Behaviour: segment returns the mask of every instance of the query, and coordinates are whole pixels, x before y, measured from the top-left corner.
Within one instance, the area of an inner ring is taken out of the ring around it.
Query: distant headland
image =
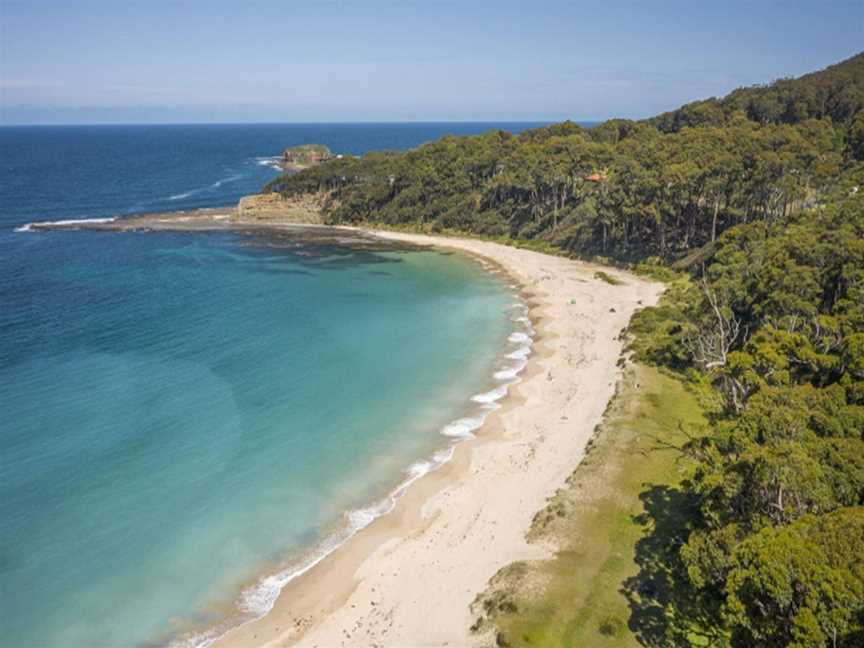
[[[282,155],[279,165],[284,171],[300,171],[317,165],[330,160],[340,158],[343,156],[333,154],[326,145],[318,144],[304,144],[286,148]]]

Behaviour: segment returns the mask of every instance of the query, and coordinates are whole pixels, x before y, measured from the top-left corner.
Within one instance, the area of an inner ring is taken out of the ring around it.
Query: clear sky
[[[618,2],[375,0],[223,0],[166,2],[159,0],[0,0],[0,119],[1,123],[404,121],[445,120],[597,120],[615,116],[644,117],[738,87],[813,71],[864,50],[864,0],[757,1],[657,0]]]

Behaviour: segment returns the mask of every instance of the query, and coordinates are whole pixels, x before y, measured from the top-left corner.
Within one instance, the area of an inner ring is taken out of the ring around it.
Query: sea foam
[[[530,355],[531,351],[531,344],[527,343],[519,347],[515,350],[505,355],[506,358],[511,359],[522,359],[526,358]]]
[[[217,181],[210,185],[210,188],[217,188],[225,184],[236,181],[242,178],[244,176],[241,174],[236,174]]]
[[[528,306],[519,300],[511,306],[523,311],[526,316],[515,318],[526,330],[512,332],[507,339],[510,344],[521,344],[518,348],[503,357],[518,361],[493,373],[493,378],[503,383],[486,392],[476,394],[469,399],[479,411],[475,415],[458,418],[443,427],[439,433],[452,440],[447,446],[433,453],[430,458],[414,462],[404,471],[405,477],[387,496],[368,506],[348,511],[344,514],[345,524],[337,531],[325,538],[301,560],[278,572],[261,578],[255,585],[243,591],[237,604],[239,609],[248,617],[241,625],[257,620],[269,613],[284,587],[313,568],[356,534],[395,509],[397,502],[416,481],[450,461],[458,444],[475,437],[474,432],[483,425],[488,415],[502,406],[497,402],[507,395],[509,387],[519,382],[518,374],[527,366],[534,330],[527,315]],[[206,632],[172,642],[171,648],[208,648],[234,626],[212,628]],[[489,271],[489,264],[483,263],[484,268]]]
[[[484,404],[493,403],[507,395],[507,385],[502,385],[489,391],[472,396],[471,400],[476,403]]]
[[[466,417],[458,419],[446,425],[441,431],[442,435],[455,438],[473,438],[473,432],[477,429],[481,427],[485,419],[483,416],[475,416],[473,417]]]
[[[117,218],[111,217],[109,218],[75,219],[52,221],[44,221],[29,223],[14,229],[15,232],[30,232],[37,231],[43,227],[59,226],[66,227],[85,224],[104,223],[114,222]]]
[[[509,381],[515,379],[527,365],[527,358],[523,358],[518,362],[511,366],[496,372],[492,376],[497,380],[502,380]]]
[[[256,164],[260,166],[265,166],[273,169],[278,171],[282,171],[283,169],[281,165],[281,157],[259,157],[255,159]]]
[[[206,187],[201,187],[188,190],[188,191],[172,195],[167,198],[168,201],[175,201],[184,199],[210,190],[217,189],[225,184],[237,181],[243,178],[243,174],[234,174],[216,181]]]

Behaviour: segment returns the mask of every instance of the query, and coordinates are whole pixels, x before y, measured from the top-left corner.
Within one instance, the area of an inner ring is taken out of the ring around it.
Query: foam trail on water
[[[52,221],[44,221],[29,223],[14,229],[15,232],[30,232],[35,231],[43,227],[62,226],[66,227],[84,224],[105,223],[115,222],[116,218],[109,218],[75,219]]]
[[[169,201],[174,201],[189,197],[201,191],[200,188],[196,190],[191,190],[187,192],[182,193],[173,195],[168,198]]]
[[[394,509],[399,498],[403,496],[411,485],[425,475],[437,469],[452,458],[454,445],[435,452],[429,460],[423,460],[413,463],[405,470],[406,478],[386,497],[366,507],[345,512],[346,527],[326,538],[310,555],[305,561],[260,579],[257,584],[243,591],[238,602],[238,608],[250,617],[244,623],[248,623],[264,616],[272,609],[282,589],[292,581],[306,573],[357,533]],[[183,639],[172,642],[171,648],[207,648],[227,632],[228,628],[214,629],[187,639]]]
[[[217,188],[225,184],[241,179],[244,176],[241,174],[236,174],[231,176],[224,179],[218,181],[210,185],[210,188]]]
[[[281,157],[259,157],[255,159],[256,164],[260,166],[265,166],[273,169],[278,171],[282,171],[283,169],[281,165]]]
[[[511,359],[515,359],[517,360],[527,358],[531,351],[531,344],[526,344],[519,347],[512,352],[505,355],[506,358]]]
[[[405,477],[389,495],[367,507],[351,510],[344,514],[345,526],[327,537],[302,560],[276,573],[263,577],[253,586],[243,591],[237,605],[246,618],[241,625],[260,619],[272,609],[282,589],[292,581],[309,571],[357,533],[394,509],[399,498],[403,496],[413,483],[450,461],[453,457],[456,445],[475,436],[474,432],[483,425],[488,415],[501,407],[498,401],[507,395],[509,387],[521,381],[518,375],[527,365],[533,341],[534,330],[527,315],[529,307],[521,300],[510,307],[520,309],[525,315],[514,320],[523,325],[525,331],[514,331],[507,339],[509,343],[521,345],[503,357],[518,361],[493,373],[494,380],[505,381],[489,391],[474,395],[470,399],[478,413],[451,421],[439,431],[442,435],[451,439],[447,447],[434,452],[430,458],[417,461],[404,470]],[[236,625],[224,625],[193,636],[172,642],[169,648],[208,648]],[[480,261],[484,268],[490,271],[490,264]]]
[[[502,385],[493,389],[493,390],[472,396],[471,400],[476,403],[485,404],[492,403],[504,397],[507,393],[507,385]]]
[[[524,369],[527,364],[527,359],[522,359],[511,367],[497,371],[493,376],[496,380],[514,380],[518,375]]]
[[[391,495],[370,506],[348,512],[346,515],[349,525],[351,535],[365,528],[376,519],[392,511],[395,506],[395,498],[392,493]]]
[[[200,193],[218,188],[225,184],[236,181],[242,178],[244,174],[235,174],[219,180],[206,187],[197,188],[169,196],[167,200],[174,201],[184,199]]]
[[[474,417],[466,417],[458,419],[446,425],[441,431],[442,435],[455,438],[473,438],[473,433],[476,429],[480,428],[485,420],[485,416],[476,416]]]

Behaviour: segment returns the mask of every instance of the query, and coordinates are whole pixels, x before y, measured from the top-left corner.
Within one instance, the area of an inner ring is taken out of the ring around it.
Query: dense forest
[[[695,437],[681,450],[696,461],[682,491],[691,512],[669,552],[669,576],[686,595],[664,602],[670,621],[657,645],[806,646],[864,646],[864,53],[825,70],[796,79],[734,91],[725,98],[696,102],[646,121],[613,120],[589,129],[568,122],[515,135],[494,131],[478,137],[448,137],[406,153],[378,153],[330,161],[301,173],[280,177],[266,188],[288,196],[313,192],[327,197],[325,213],[332,223],[374,223],[524,241],[575,257],[595,258],[685,279],[672,282],[660,306],[640,312],[633,324],[637,357],[712,387],[722,403],[707,435]]]

